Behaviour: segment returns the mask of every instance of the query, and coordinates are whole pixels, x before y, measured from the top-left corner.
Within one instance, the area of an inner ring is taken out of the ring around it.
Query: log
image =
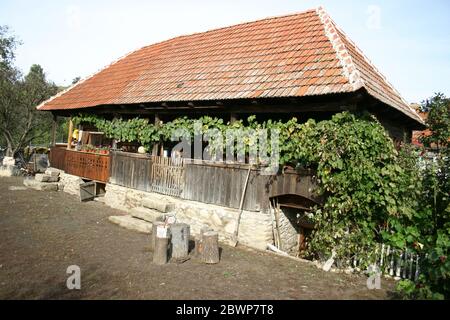
[[[195,242],[195,257],[201,257],[203,249],[202,246],[202,242],[204,232],[212,231],[214,230],[208,227],[202,227],[199,235],[196,239]]]
[[[168,260],[169,235],[169,229],[165,226],[161,225],[157,227],[157,229],[155,241],[155,247],[153,255],[153,263],[155,264],[162,265],[167,264]]]
[[[171,257],[177,260],[183,260],[187,258],[189,253],[190,226],[188,224],[180,223],[175,223],[170,226],[171,234]]]
[[[218,233],[214,231],[208,231],[203,234],[202,241],[202,251],[201,258],[204,263],[209,264],[214,264],[218,263],[220,258],[219,256]]]
[[[164,226],[165,224],[164,222],[158,221],[154,221],[152,224],[152,231],[150,241],[150,250],[153,251],[155,250],[155,244],[156,240],[157,228],[159,226]]]

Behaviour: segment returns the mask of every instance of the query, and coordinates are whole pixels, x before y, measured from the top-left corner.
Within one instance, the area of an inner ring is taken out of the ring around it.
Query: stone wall
[[[173,212],[176,215],[177,221],[189,224],[191,228],[191,234],[195,236],[199,234],[201,228],[205,226],[209,226],[219,233],[219,240],[225,243],[232,243],[232,236],[235,230],[238,214],[238,210],[194,201],[190,201],[168,196],[136,190],[112,184],[106,184],[105,204],[109,206],[126,211],[134,207],[140,207],[143,198],[152,198],[158,201],[172,202],[175,208]],[[273,243],[272,224],[270,213],[243,211],[241,218],[238,237],[239,243],[251,247],[262,250],[266,249],[267,243]]]
[[[80,189],[79,185],[84,182],[80,177],[68,174],[67,174],[62,170],[50,167],[49,170],[54,171],[60,172],[59,178],[59,186],[58,190],[62,190],[67,193],[78,196],[80,195]]]
[[[294,209],[290,208],[282,207],[280,211],[279,220],[279,226],[281,242],[281,250],[294,255],[298,254],[298,238],[299,232],[295,226],[296,225],[295,221],[296,221],[298,211]]]

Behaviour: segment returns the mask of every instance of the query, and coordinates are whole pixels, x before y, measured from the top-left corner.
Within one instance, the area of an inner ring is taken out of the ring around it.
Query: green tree
[[[410,221],[404,221],[405,229],[409,228],[415,230],[413,241],[418,252],[421,256],[421,274],[417,283],[406,280],[399,283],[399,289],[407,298],[423,299],[450,298],[450,239],[450,154],[449,150],[450,128],[450,100],[439,92],[423,103],[423,109],[428,112],[427,124],[430,134],[423,137],[422,141],[426,147],[431,148],[433,152],[424,154],[424,166],[421,177],[422,185],[419,201],[420,206]]]
[[[426,122],[428,127],[432,133],[431,135],[422,137],[422,141],[426,147],[431,147],[435,146],[438,150],[442,148],[446,149],[449,145],[450,129],[450,99],[440,92],[422,103],[422,109],[428,112],[428,116]]]
[[[6,144],[7,150],[6,155],[13,156],[24,147],[30,143],[40,139],[49,140],[48,136],[50,131],[51,118],[51,114],[37,111],[35,106],[57,93],[58,87],[47,80],[44,72],[41,66],[37,65],[33,65],[30,69],[27,75],[23,77],[20,72],[14,65],[14,50],[19,43],[13,36],[9,35],[9,29],[6,27],[0,27],[0,53],[1,57],[0,68],[0,127],[1,141]]]

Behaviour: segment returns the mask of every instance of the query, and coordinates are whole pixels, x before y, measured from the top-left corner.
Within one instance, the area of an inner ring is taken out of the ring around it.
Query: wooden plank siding
[[[155,192],[173,196],[180,196],[184,186],[184,176],[183,159],[173,159],[156,156],[152,156],[114,151],[116,152],[111,152],[111,163],[110,182],[122,186],[148,192]]]
[[[185,183],[184,190],[181,197],[185,199],[223,206],[233,208],[239,208],[241,198],[244,187],[246,177],[248,173],[249,165],[245,164],[224,164],[201,162],[197,162],[190,160],[186,160],[185,165]],[[243,205],[244,210],[253,211],[258,211],[267,209],[269,205],[268,201],[272,197],[276,197],[287,194],[294,195],[309,199],[316,203],[320,203],[322,199],[313,193],[317,185],[314,179],[314,173],[310,171],[300,171],[288,170],[283,173],[275,176],[269,175],[262,175],[260,169],[252,168],[251,171]]]
[[[122,186],[145,191],[151,191],[152,166],[153,164],[152,158],[148,156],[138,154],[121,152],[111,152],[111,162],[110,183],[116,184]]]

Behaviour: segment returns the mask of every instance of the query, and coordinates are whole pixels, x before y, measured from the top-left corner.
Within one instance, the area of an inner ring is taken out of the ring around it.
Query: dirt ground
[[[393,282],[382,279],[382,290],[367,290],[365,276],[326,273],[309,264],[242,247],[233,248],[223,245],[221,262],[216,265],[204,265],[193,259],[181,264],[171,264],[160,266],[151,264],[152,254],[149,249],[149,236],[127,230],[108,222],[108,216],[122,214],[119,210],[112,209],[99,202],[80,203],[77,198],[62,192],[49,192],[29,190],[11,190],[11,187],[23,187],[22,178],[0,178],[0,299],[252,299],[388,299],[392,297]],[[81,269],[81,290],[70,290],[66,288],[67,268],[71,265],[78,265]]]

